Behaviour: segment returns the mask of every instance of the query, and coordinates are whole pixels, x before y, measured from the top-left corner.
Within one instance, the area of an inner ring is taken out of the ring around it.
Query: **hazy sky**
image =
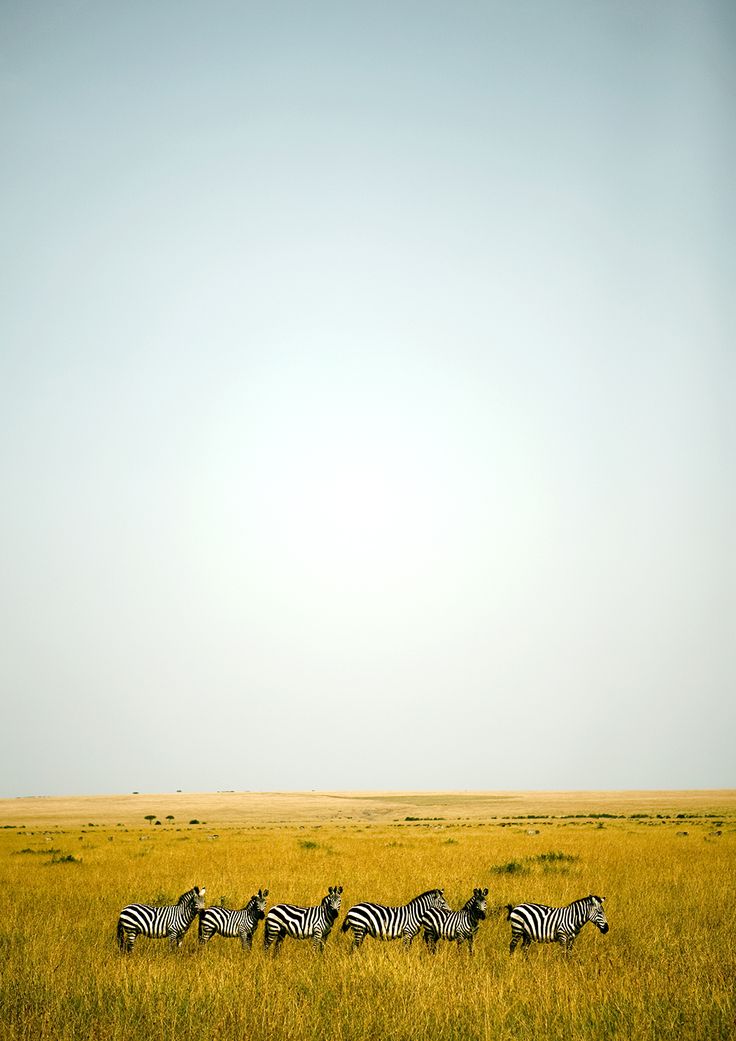
[[[4,706],[0,795],[218,789],[719,787],[736,785],[735,446],[733,99],[736,86],[736,10],[730,2],[426,2],[357,3],[5,2],[0,6],[0,85],[3,155],[0,165],[0,479],[0,684]]]

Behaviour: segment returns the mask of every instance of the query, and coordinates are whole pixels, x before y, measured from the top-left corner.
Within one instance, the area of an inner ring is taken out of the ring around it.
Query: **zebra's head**
[[[266,889],[259,889],[258,893],[251,898],[250,906],[255,915],[256,919],[261,920],[265,918],[266,895],[267,897],[269,891],[267,887]]]
[[[189,905],[194,912],[197,912],[204,909],[205,905],[205,887],[194,886],[193,888],[182,895],[177,902],[180,905]]]
[[[487,906],[486,897],[488,893],[488,887],[482,888],[474,888],[473,896],[466,906],[466,909],[476,918],[480,920],[485,920],[487,912]]]
[[[334,922],[337,918],[339,914],[341,902],[341,897],[343,890],[343,886],[329,886],[328,895],[323,898],[322,903],[323,907],[327,910],[330,920]]]
[[[601,897],[596,895],[590,895],[588,899],[590,904],[588,915],[588,920],[598,927],[601,933],[604,934],[608,932],[609,926],[603,907],[605,897]]]
[[[427,895],[429,898],[429,906],[443,911],[450,912],[451,909],[444,897],[444,889],[436,889],[431,891]]]

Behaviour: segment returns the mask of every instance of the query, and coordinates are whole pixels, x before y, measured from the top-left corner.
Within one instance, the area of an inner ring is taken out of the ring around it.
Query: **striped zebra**
[[[251,950],[254,934],[260,921],[265,917],[265,904],[269,889],[259,889],[258,893],[252,896],[246,906],[239,910],[229,910],[220,906],[212,906],[199,912],[199,925],[198,936],[200,945],[204,946],[216,933],[228,938],[239,937],[243,950]]]
[[[274,956],[278,953],[282,942],[287,935],[295,939],[311,939],[316,950],[322,951],[340,910],[343,886],[330,886],[327,894],[318,906],[304,907],[287,904],[276,904],[269,909],[264,925],[264,949],[267,950],[275,939]]]
[[[514,906],[507,905],[508,914],[507,919],[511,923],[512,933],[510,948],[511,955],[521,939],[522,950],[527,951],[532,941],[541,942],[558,942],[567,953],[571,950],[578,934],[586,922],[590,921],[604,934],[608,932],[609,927],[603,907],[604,898],[596,895],[590,895],[560,908],[528,903]]]
[[[405,905],[393,907],[367,902],[360,903],[350,908],[342,925],[342,932],[353,929],[353,950],[359,948],[367,934],[382,940],[402,938],[406,946],[410,946],[421,926],[422,917],[429,909],[434,908],[447,912],[451,910],[445,901],[442,889],[432,889],[414,898]]]
[[[455,912],[447,912],[434,908],[427,909],[422,917],[421,924],[424,929],[424,939],[430,951],[435,954],[438,939],[442,938],[451,941],[456,941],[459,947],[467,941],[470,955],[473,954],[475,939],[480,921],[486,919],[487,909],[486,897],[489,892],[487,888],[474,888],[472,897],[467,901],[462,910]]]
[[[131,904],[121,910],[117,927],[117,937],[118,945],[123,952],[130,953],[139,934],[152,938],[168,937],[171,949],[181,945],[184,935],[194,919],[204,907],[205,887],[196,886],[181,895],[175,905],[155,906],[140,904]]]

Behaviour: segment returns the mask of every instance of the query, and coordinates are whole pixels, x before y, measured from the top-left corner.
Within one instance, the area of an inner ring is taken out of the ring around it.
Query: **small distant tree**
[[[156,826],[161,826],[161,822],[160,820],[156,820],[155,823]]]
[[[149,824],[152,822],[156,819],[156,814],[149,814],[147,815],[143,818],[149,822]]]
[[[175,818],[174,817],[174,816],[170,814],[166,816],[166,820],[169,822],[173,822]]]

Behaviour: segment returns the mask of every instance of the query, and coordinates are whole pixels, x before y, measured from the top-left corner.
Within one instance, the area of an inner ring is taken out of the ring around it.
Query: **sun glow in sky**
[[[731,4],[289,4],[88,4],[68,1],[47,7],[7,3],[0,14],[3,137],[0,343],[2,612],[0,675],[8,737],[0,795],[185,789],[726,787],[734,784],[734,355],[730,338],[734,276],[731,105],[736,24]]]

